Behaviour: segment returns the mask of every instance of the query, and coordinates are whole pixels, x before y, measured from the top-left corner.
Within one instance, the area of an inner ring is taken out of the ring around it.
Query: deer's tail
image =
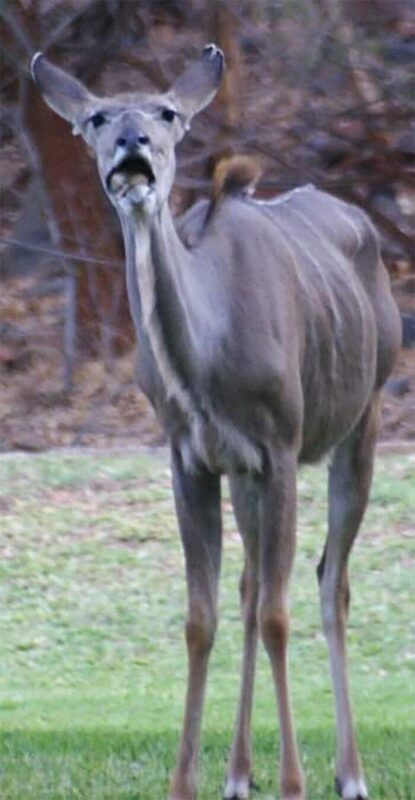
[[[239,155],[225,156],[219,160],[215,167],[213,172],[211,196],[208,214],[208,219],[210,219],[223,198],[230,195],[245,196],[252,194],[255,190],[257,184],[262,174],[262,170],[257,160],[251,156],[239,154]]]
[[[212,199],[216,204],[222,196],[232,194],[252,194],[255,189],[261,174],[261,169],[257,160],[251,156],[245,155],[234,155],[224,157],[218,161],[213,172],[212,193]]]

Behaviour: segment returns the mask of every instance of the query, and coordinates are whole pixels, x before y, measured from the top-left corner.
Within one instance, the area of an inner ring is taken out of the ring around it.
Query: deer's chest
[[[196,469],[200,466],[204,466],[214,473],[225,473],[237,471],[246,471],[259,473],[262,468],[262,455],[260,447],[246,431],[242,430],[230,420],[215,413],[204,410],[194,409],[193,413],[185,419],[180,431],[175,437],[181,452],[184,463],[191,469]]]

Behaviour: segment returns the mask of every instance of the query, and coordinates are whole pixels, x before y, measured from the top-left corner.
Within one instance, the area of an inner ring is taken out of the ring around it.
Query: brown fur
[[[257,184],[262,174],[262,170],[257,160],[250,156],[241,154],[222,157],[218,162],[213,170],[210,204],[208,209],[206,221],[210,219],[223,197],[231,195],[240,195],[245,196],[253,194]]]

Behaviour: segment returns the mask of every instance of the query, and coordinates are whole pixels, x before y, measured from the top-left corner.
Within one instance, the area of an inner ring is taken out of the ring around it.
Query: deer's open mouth
[[[137,155],[135,156],[129,156],[123,160],[115,167],[111,170],[106,179],[107,187],[109,191],[119,199],[123,197],[128,193],[135,189],[141,194],[143,189],[147,189],[155,183],[155,175],[149,162],[143,156]]]

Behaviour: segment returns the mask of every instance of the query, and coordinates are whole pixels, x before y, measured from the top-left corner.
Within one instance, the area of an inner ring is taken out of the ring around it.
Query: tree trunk
[[[68,125],[46,106],[35,86],[30,84],[27,88],[26,100],[23,110],[23,120],[38,155],[43,181],[57,226],[61,249],[65,252],[88,257],[85,261],[71,261],[76,281],[76,302],[78,329],[77,345],[85,352],[110,356],[113,352],[125,349],[131,340],[132,329],[128,309],[124,275],[121,236],[117,236],[115,220],[111,219],[112,212],[99,181],[95,165],[86,152],[85,144],[78,138],[71,136]]]

